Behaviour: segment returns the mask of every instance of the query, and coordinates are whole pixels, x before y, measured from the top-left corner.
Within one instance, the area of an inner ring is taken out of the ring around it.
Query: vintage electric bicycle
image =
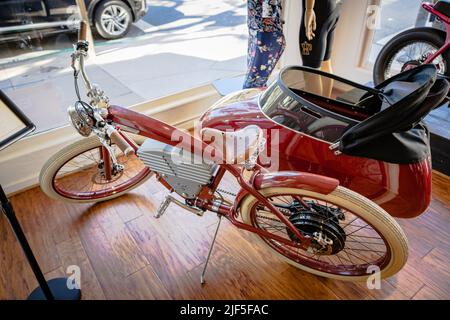
[[[436,78],[436,68],[431,65],[422,66],[397,76],[377,88],[368,88],[322,72],[302,67],[285,68],[267,90],[245,90],[224,97],[208,110],[200,120],[201,126],[195,137],[170,125],[122,107],[111,105],[99,87],[91,84],[84,70],[84,60],[87,56],[88,44],[85,40],[85,25],[81,24],[79,40],[72,57],[78,101],[68,109],[72,124],[83,137],[92,136],[65,147],[49,159],[41,171],[40,182],[42,190],[52,198],[75,202],[104,201],[121,195],[144,183],[152,175],[175,196],[168,195],[156,212],[156,217],[161,217],[171,202],[201,217],[207,210],[226,218],[236,227],[251,232],[278,255],[294,266],[320,276],[344,280],[359,281],[366,280],[374,266],[379,268],[382,277],[389,277],[398,272],[407,261],[408,247],[406,236],[393,217],[414,217],[425,210],[430,200],[431,170],[427,129],[420,120],[443,100],[449,87],[448,81]],[[333,97],[324,97],[308,89],[308,79],[311,75],[334,82]],[[222,189],[220,184],[225,174],[231,174],[239,186],[237,194]],[[89,103],[83,102],[78,91],[77,80],[80,74],[88,90]],[[279,168],[262,161],[262,153],[279,154],[267,158],[279,161]]]

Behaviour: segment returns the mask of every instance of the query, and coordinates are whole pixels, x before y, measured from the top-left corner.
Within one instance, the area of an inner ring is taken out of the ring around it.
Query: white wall
[[[367,9],[370,0],[343,0],[341,16],[337,26],[336,35],[332,58],[334,68],[336,74],[360,83],[364,84],[372,80],[372,72],[359,66],[362,50],[365,44],[364,42],[368,31],[366,27]]]
[[[285,22],[284,29],[284,33],[286,40],[286,46],[285,51],[280,62],[282,66],[295,65],[303,64],[302,63],[301,57],[299,49],[299,33],[301,20],[302,4],[302,0],[285,0],[284,9],[284,18]]]

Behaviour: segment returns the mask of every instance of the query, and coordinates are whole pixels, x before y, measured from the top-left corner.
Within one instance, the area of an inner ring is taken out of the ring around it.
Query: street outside
[[[126,37],[122,39],[107,41],[96,37],[95,44],[96,56],[89,59],[88,72],[93,82],[100,84],[114,104],[128,106],[185,90],[223,78],[234,77],[245,73],[246,67],[247,34],[246,21],[246,0],[223,0],[219,1],[199,0],[148,0],[149,11],[141,20],[134,24]],[[39,132],[67,124],[66,108],[75,101],[72,72],[70,68],[70,56],[72,45],[76,40],[76,33],[68,33],[44,39],[33,44],[32,48],[21,49],[18,45],[0,46],[0,89],[5,91],[36,124]],[[372,62],[384,43],[393,35],[414,25],[421,0],[383,0],[381,23],[381,29],[376,31],[369,62]]]

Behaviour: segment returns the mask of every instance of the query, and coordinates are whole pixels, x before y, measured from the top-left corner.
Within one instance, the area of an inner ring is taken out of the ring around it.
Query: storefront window
[[[99,84],[113,104],[129,106],[206,84],[218,79],[243,74],[246,68],[247,34],[246,19],[246,3],[241,0],[213,1],[205,0],[161,0],[103,1],[98,5],[94,0],[84,0],[94,36],[95,54],[91,53],[88,61],[87,70],[92,82]],[[80,14],[76,0],[10,0],[0,2],[0,87],[35,123],[39,132],[67,125],[66,108],[76,100],[73,82],[73,73],[70,67],[70,55],[77,38],[77,30]]]

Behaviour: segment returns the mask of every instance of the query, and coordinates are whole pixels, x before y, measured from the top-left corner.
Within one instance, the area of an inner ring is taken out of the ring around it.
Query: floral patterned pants
[[[243,88],[253,88],[266,86],[267,81],[271,73],[275,67],[283,52],[285,47],[285,39],[282,31],[277,31],[268,32],[264,31],[259,31],[250,29],[248,47],[248,55],[247,60],[248,68]]]

